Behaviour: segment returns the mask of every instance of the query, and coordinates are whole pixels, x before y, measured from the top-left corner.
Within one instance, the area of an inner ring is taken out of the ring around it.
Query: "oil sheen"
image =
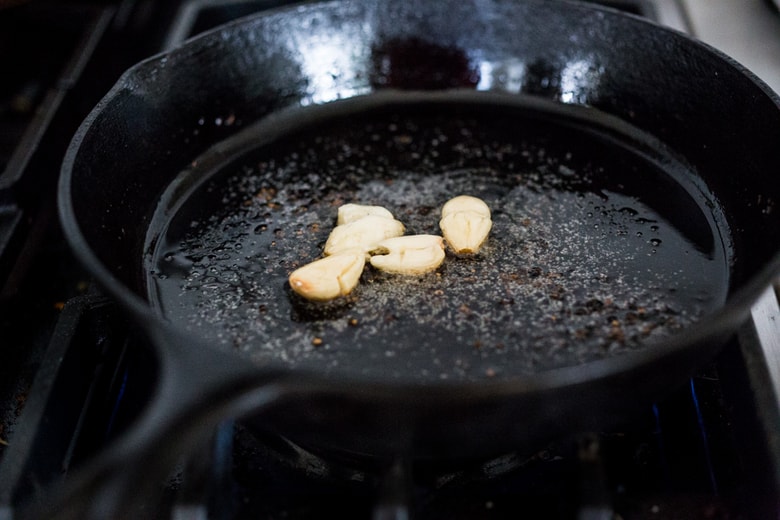
[[[149,240],[148,283],[150,300],[163,316],[202,338],[240,352],[255,361],[405,380],[474,380],[512,376],[575,365],[657,345],[722,305],[728,292],[729,235],[716,200],[692,170],[652,138],[596,110],[474,94],[376,96],[289,111],[257,124],[199,158],[162,199]],[[450,252],[437,272],[416,276],[389,275],[367,266],[354,293],[327,303],[306,302],[291,291],[286,280],[291,270],[320,257],[341,203],[382,205],[407,227],[406,233],[439,234],[440,208],[450,198],[463,193],[482,198],[492,210],[493,230],[478,255],[459,257]]]

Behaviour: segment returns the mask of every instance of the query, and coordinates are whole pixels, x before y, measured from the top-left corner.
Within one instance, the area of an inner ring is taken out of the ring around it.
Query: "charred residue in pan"
[[[458,102],[397,102],[342,114],[338,102],[327,108],[330,113],[313,124],[302,110],[298,128],[278,136],[253,137],[264,144],[228,163],[184,201],[159,242],[149,277],[156,306],[168,319],[254,359],[402,379],[430,380],[504,377],[588,362],[636,349],[687,326],[724,302],[728,284],[727,257],[708,193],[686,179],[692,174],[660,150],[654,158],[642,143],[591,127],[587,120],[521,106]],[[395,276],[366,268],[358,287],[350,296],[327,303],[306,302],[290,291],[285,279],[292,270],[320,256],[340,204],[351,202],[386,206],[412,233],[438,233],[439,209],[451,196],[466,193],[485,199],[493,213],[493,229],[484,247],[474,257],[449,256],[436,272],[414,277]]]

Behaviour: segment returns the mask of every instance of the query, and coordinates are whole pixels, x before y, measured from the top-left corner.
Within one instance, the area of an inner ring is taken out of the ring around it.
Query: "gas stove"
[[[520,450],[490,460],[441,462],[379,461],[306,447],[279,436],[258,434],[229,419],[175,468],[153,497],[138,497],[138,519],[323,518],[506,518],[519,516],[553,518],[780,518],[780,331],[777,295],[770,288],[753,309],[753,319],[716,359],[668,397],[636,415],[637,420],[619,431],[578,433],[530,451]],[[238,0],[46,2],[33,0],[0,4],[0,54],[8,65],[0,90],[0,339],[0,520],[24,518],[29,507],[43,501],[58,482],[65,481],[126,431],[153,397],[154,371],[148,351],[119,308],[102,294],[70,254],[57,223],[55,201],[56,183],[63,152],[80,122],[128,66],[215,25],[287,2],[271,0]],[[599,0],[601,4],[648,18],[698,37],[741,62],[776,90],[780,92],[780,17],[769,0]]]

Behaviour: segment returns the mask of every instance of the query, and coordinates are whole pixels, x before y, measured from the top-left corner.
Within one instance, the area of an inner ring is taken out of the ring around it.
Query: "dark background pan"
[[[750,303],[777,272],[780,227],[775,203],[780,193],[780,113],[776,96],[728,58],[686,37],[633,17],[573,3],[540,1],[474,2],[369,2],[308,4],[228,25],[129,71],[89,117],[74,140],[64,163],[60,197],[64,229],[78,255],[112,295],[120,300],[154,340],[161,361],[159,398],[135,432],[119,447],[142,451],[158,467],[171,458],[148,456],[155,448],[170,447],[172,434],[180,444],[227,413],[247,413],[273,399],[276,407],[250,421],[281,431],[306,444],[373,456],[411,453],[416,457],[481,456],[569,432],[597,429],[616,422],[640,400],[658,396],[711,356],[747,317]],[[198,155],[246,125],[285,107],[328,101],[387,88],[416,89],[474,88],[475,79],[465,74],[461,57],[499,64],[525,64],[524,80],[518,86],[510,75],[496,73],[485,83],[495,90],[590,106],[625,120],[663,142],[702,175],[725,212],[734,242],[731,295],[723,309],[663,344],[618,357],[562,370],[492,382],[414,385],[345,373],[323,379],[315,370],[290,373],[278,366],[252,366],[240,357],[212,349],[155,316],[144,299],[143,246],[152,213],[165,186]],[[428,43],[387,75],[376,58],[376,49],[389,49],[385,56],[393,62],[393,49],[410,40]],[[576,86],[564,92],[560,79],[567,62],[583,61],[593,65]],[[96,485],[95,474],[109,475],[116,458],[109,453],[78,486],[84,494]],[[236,125],[199,125],[199,122],[235,117]],[[312,60],[322,46],[332,48],[332,60]]]

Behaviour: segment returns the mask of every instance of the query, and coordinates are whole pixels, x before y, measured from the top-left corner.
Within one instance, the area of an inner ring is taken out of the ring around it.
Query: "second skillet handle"
[[[260,368],[237,356],[208,347],[196,349],[179,338],[158,330],[151,333],[154,346],[161,358],[162,376],[151,403],[134,425],[110,447],[90,463],[70,477],[47,504],[23,512],[23,518],[73,520],[138,519],[139,508],[154,496],[182,456],[202,443],[224,419],[250,413],[260,413],[276,403],[285,392],[285,372],[273,372]]]

